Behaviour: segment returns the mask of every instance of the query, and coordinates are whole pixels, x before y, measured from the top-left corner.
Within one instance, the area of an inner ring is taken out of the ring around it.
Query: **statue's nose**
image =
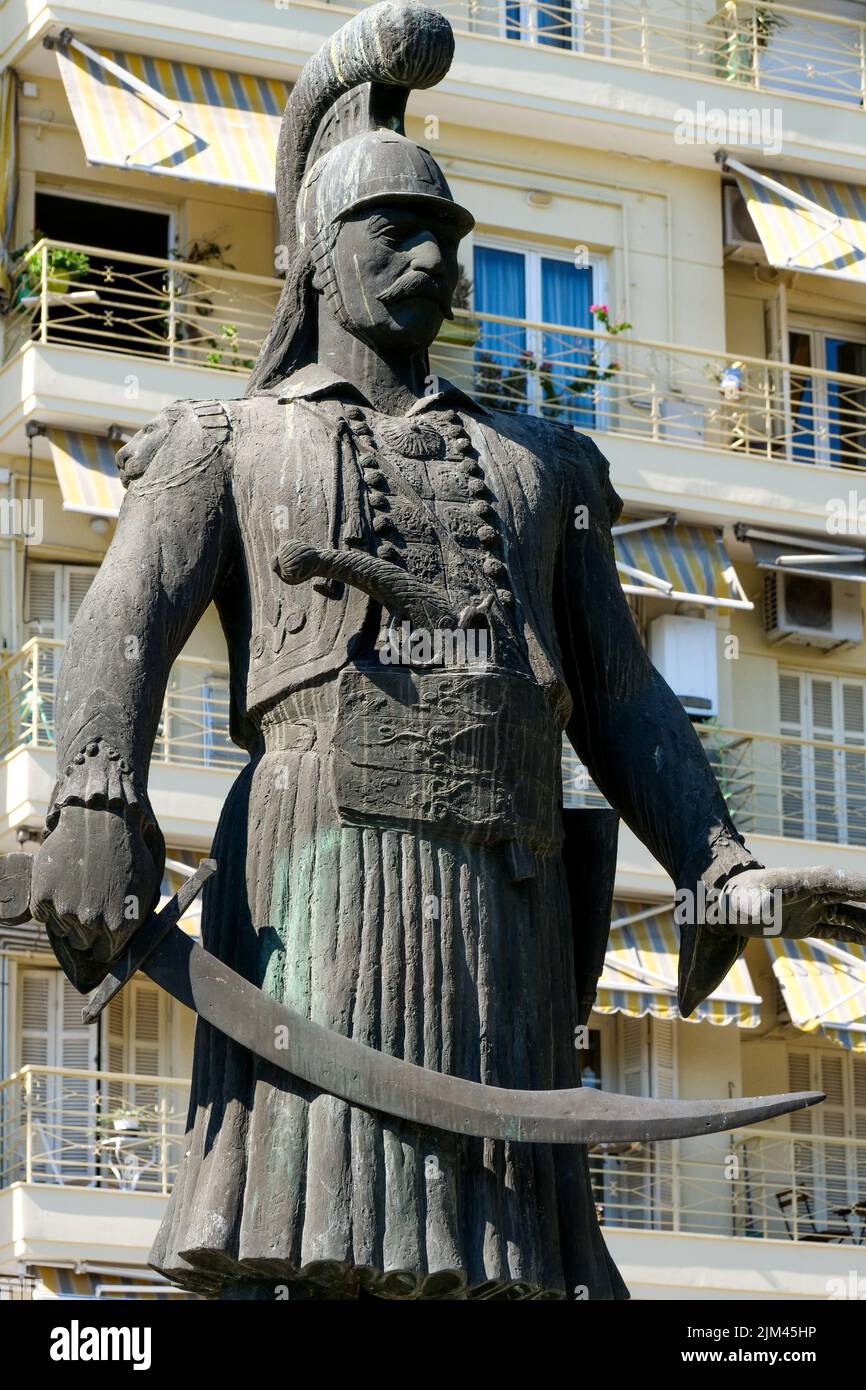
[[[437,240],[431,233],[419,237],[412,249],[411,261],[413,269],[429,273],[440,273],[443,267],[443,261],[441,251]]]

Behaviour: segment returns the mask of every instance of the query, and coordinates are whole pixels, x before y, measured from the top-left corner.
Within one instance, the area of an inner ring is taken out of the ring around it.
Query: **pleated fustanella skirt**
[[[308,739],[288,738],[279,723],[265,732],[266,751],[239,776],[226,803],[213,846],[220,870],[204,891],[203,938],[206,948],[276,998],[336,1031],[419,1065],[493,1085],[545,1089],[579,1085],[571,931],[562,856],[538,858],[536,877],[512,883],[503,848],[392,830],[341,825],[334,807],[326,761],[312,721]],[[186,1149],[150,1262],[174,1282],[197,1292],[226,1296],[240,1281],[285,1283],[287,1297],[353,1298],[368,1293],[395,1298],[627,1298],[599,1231],[584,1148],[464,1138],[404,1122],[345,1103],[281,1072],[198,1021]]]

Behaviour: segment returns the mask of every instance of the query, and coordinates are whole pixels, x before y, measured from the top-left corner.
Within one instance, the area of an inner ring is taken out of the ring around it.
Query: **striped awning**
[[[123,499],[124,491],[117,469],[115,459],[119,443],[104,436],[50,427],[48,431],[48,441],[63,500],[63,509],[93,516],[117,517]]]
[[[739,523],[734,527],[736,538],[750,542],[757,567],[801,576],[866,584],[866,547],[840,544],[811,537],[772,531]]]
[[[862,282],[866,282],[866,190],[858,186],[789,172],[781,173],[756,170],[728,159],[725,166],[732,169],[769,262],[772,266]]]
[[[35,1287],[31,1296],[38,1300],[49,1299],[130,1299],[151,1301],[160,1299],[190,1296],[143,1267],[139,1270],[88,1266],[73,1269],[59,1266],[41,1265],[28,1267],[28,1275],[35,1279]]]
[[[594,1007],[597,1012],[610,1015],[618,1012],[636,1018],[648,1015],[661,1019],[681,1018],[677,1005],[677,981],[679,934],[671,907],[624,900],[614,900],[610,938]],[[717,990],[694,1011],[686,1022],[708,1022],[718,1026],[736,1025],[748,1029],[759,1027],[761,1002],[755,991],[746,963],[740,958]]]
[[[58,61],[68,100],[90,164],[126,168],[239,189],[273,192],[278,129],[291,86],[279,80],[158,58],[103,49],[94,50],[74,39],[57,50]]]
[[[719,532],[711,527],[680,524],[668,517],[637,520],[623,520],[613,527],[616,561],[624,592],[634,594],[644,594],[676,601],[688,601],[699,605],[752,610],[753,605],[746,596]]]
[[[853,944],[820,941],[816,939],[792,940],[769,938],[767,942],[773,969],[793,1024],[802,1031],[822,1036],[857,1053],[866,1053],[866,950]]]

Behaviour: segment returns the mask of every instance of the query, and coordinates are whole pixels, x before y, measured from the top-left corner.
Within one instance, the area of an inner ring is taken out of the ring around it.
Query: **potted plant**
[[[108,1116],[115,1133],[120,1134],[137,1133],[141,1125],[141,1113],[138,1109],[125,1106],[120,1106]]]
[[[253,359],[241,357],[238,330],[236,324],[222,324],[219,341],[225,344],[224,350],[217,346],[217,340],[212,338],[207,340],[213,345],[205,358],[205,365],[216,367],[226,366],[236,370],[251,370],[254,364]]]
[[[69,290],[70,284],[86,277],[90,269],[90,259],[86,253],[65,247],[50,246],[43,251],[38,248],[39,237],[38,233],[35,242],[13,254],[15,259],[23,258],[23,263],[19,271],[17,300],[41,292],[43,255],[46,259],[46,275],[48,292],[54,294],[66,294]]]

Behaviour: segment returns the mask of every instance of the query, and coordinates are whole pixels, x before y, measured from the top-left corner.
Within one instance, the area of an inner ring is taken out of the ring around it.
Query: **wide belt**
[[[331,760],[334,794],[341,820],[347,824],[403,827],[485,843],[511,842],[537,855],[558,851],[562,841],[560,760],[561,731],[543,688],[528,678],[502,670],[464,671],[447,668],[419,671],[409,667],[349,666],[340,673]]]

